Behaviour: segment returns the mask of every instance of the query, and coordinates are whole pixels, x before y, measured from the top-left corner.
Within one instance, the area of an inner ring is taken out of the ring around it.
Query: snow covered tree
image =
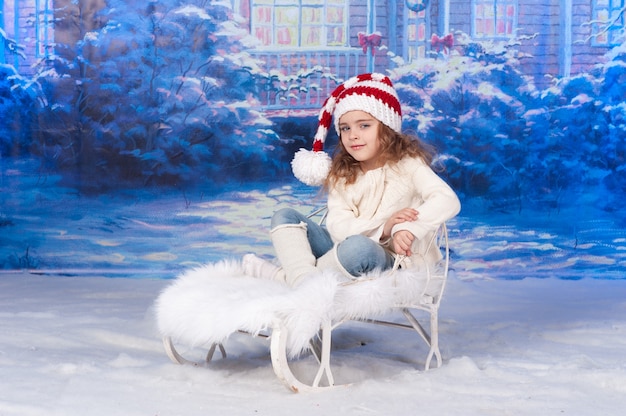
[[[45,101],[39,85],[19,75],[13,66],[5,64],[0,64],[0,158],[10,156],[24,156],[30,152],[32,135],[36,122],[38,110]]]
[[[58,57],[38,74],[55,102],[42,117],[41,154],[58,168],[67,171],[77,170],[75,177],[89,180],[81,186],[162,184],[175,185],[263,177],[274,173],[281,168],[275,151],[279,138],[270,128],[271,123],[253,108],[259,66],[245,50],[252,40],[246,31],[238,27],[238,20],[227,3],[195,0],[183,1],[172,0],[133,3],[121,0],[110,0],[96,15],[102,23],[101,27],[83,31],[72,55]],[[82,13],[67,14],[59,19],[73,19]]]
[[[571,172],[571,183],[581,186],[576,191],[578,196],[586,194],[584,203],[593,203],[604,209],[612,211],[623,208],[623,196],[626,191],[626,42],[607,53],[607,62],[600,64],[592,72],[558,80],[542,94],[542,104],[551,110],[549,116],[549,129],[545,139],[558,145],[560,159],[564,167]]]
[[[504,204],[506,209],[521,209],[523,196],[532,186],[527,175],[529,167],[527,157],[531,131],[526,124],[525,114],[536,100],[537,93],[531,80],[519,71],[519,60],[526,58],[517,51],[517,41],[504,42],[495,44],[473,42],[463,32],[455,35],[455,47],[449,55],[418,60],[411,64],[400,66],[393,71],[401,101],[408,104],[406,109],[405,128],[413,130],[444,154],[439,158],[446,166],[445,174],[456,190],[469,197],[478,196],[486,198],[494,204]]]
[[[516,47],[518,40],[499,43],[477,43],[457,33],[455,51],[448,56],[424,59],[409,65],[401,65],[392,72],[402,102],[407,103],[405,127],[417,131],[426,141],[435,145],[442,154],[439,158],[446,166],[445,175],[454,187],[465,196],[484,198],[489,209],[518,212],[528,206],[556,213],[564,204],[571,205],[584,196],[585,201],[607,210],[619,209],[626,186],[626,103],[626,45],[615,47],[607,56],[607,63],[598,65],[594,71],[560,79],[543,91],[536,89],[531,80],[519,70],[519,59],[534,59],[520,54]]]

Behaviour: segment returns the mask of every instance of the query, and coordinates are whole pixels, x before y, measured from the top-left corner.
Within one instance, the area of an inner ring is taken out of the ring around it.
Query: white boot
[[[279,280],[283,277],[279,275],[281,268],[268,261],[257,256],[254,254],[250,253],[243,256],[242,261],[242,267],[245,274],[252,277],[275,280]]]
[[[316,260],[307,237],[307,228],[306,223],[302,222],[299,224],[290,224],[280,225],[271,230],[270,234],[273,245],[282,268],[285,281],[291,286],[296,286],[301,280],[306,275],[316,271]],[[280,271],[277,276],[281,274]]]
[[[358,278],[349,273],[342,265],[339,260],[337,256],[336,244],[326,253],[317,259],[316,266],[318,270],[331,269],[336,270],[340,272],[342,277],[342,281],[352,281]]]

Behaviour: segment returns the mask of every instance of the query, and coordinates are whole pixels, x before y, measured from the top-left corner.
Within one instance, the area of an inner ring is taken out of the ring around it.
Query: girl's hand
[[[393,235],[392,244],[393,249],[398,255],[412,256],[411,247],[415,237],[410,231],[404,230],[400,230]]]
[[[405,208],[393,214],[384,224],[383,233],[381,237],[381,241],[386,240],[391,237],[391,232],[394,225],[408,221],[413,221],[417,220],[418,216],[418,211],[412,208]]]

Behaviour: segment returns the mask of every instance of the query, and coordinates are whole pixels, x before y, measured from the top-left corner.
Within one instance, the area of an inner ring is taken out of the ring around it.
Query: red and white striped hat
[[[391,81],[386,75],[376,73],[358,75],[346,81],[335,89],[325,102],[319,114],[318,128],[314,140],[312,150],[300,149],[295,155],[291,163],[294,174],[300,181],[308,185],[315,186],[322,185],[330,171],[331,159],[329,155],[323,151],[324,143],[334,116],[334,126],[339,136],[339,121],[342,115],[350,111],[359,110],[369,113],[379,121],[397,132],[401,132],[402,122],[401,106],[396,92]]]

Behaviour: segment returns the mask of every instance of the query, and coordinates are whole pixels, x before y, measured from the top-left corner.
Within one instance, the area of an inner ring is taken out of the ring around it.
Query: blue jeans
[[[352,235],[337,245],[337,257],[342,267],[353,276],[358,276],[374,270],[384,270],[392,268],[394,263],[394,257],[380,245],[368,237],[361,235]],[[271,222],[271,230],[281,225],[307,223],[307,236],[312,252],[317,259],[333,248],[334,244],[327,229],[310,218],[291,208],[284,208],[277,211],[273,216]]]

